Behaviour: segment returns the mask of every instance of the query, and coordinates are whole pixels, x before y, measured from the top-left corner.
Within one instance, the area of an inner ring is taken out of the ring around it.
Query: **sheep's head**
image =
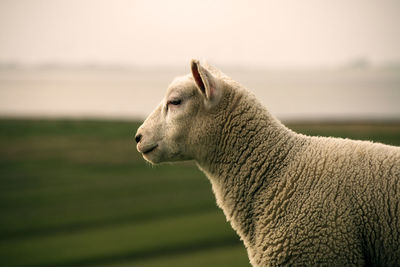
[[[220,105],[224,87],[224,82],[209,71],[196,60],[192,60],[191,65],[191,75],[176,78],[169,86],[165,97],[154,111],[148,117],[138,130],[135,138],[137,143],[137,149],[148,162],[155,163],[195,159],[203,153],[204,147],[210,139],[213,134],[213,116],[221,109]]]

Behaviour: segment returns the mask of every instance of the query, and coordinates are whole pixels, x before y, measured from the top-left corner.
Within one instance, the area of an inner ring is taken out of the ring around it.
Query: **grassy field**
[[[134,122],[44,120],[0,120],[0,261],[2,266],[193,266],[249,266],[246,252],[239,239],[216,206],[209,182],[193,163],[171,165],[149,166],[136,151],[133,137],[139,124]],[[377,141],[400,146],[400,124],[342,124],[338,123],[316,124],[291,124],[289,128],[311,135],[329,135]]]

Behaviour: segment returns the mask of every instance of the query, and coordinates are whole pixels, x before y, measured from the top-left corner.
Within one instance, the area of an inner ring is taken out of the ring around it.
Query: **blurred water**
[[[0,116],[25,117],[101,118],[120,119],[144,119],[161,100],[168,85],[174,77],[187,73],[189,70],[161,68],[155,69],[85,69],[60,68],[56,69],[0,69]],[[375,120],[386,119],[400,119],[400,69],[366,68],[362,69],[277,71],[256,69],[242,69],[226,68],[225,73],[252,90],[274,115],[283,120],[310,119],[371,119]]]

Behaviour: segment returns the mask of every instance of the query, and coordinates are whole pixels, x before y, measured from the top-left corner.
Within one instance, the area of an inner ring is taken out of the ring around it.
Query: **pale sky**
[[[118,0],[0,0],[0,63],[14,61],[31,64],[55,62],[72,64],[89,63],[111,64],[162,65],[186,65],[191,58],[205,59],[218,64],[242,64],[274,66],[313,66],[341,64],[360,58],[367,58],[377,64],[388,62],[400,61],[400,1],[391,0],[277,0],[273,1],[251,0],[205,0],[201,1],[181,0],[144,0],[140,1]]]

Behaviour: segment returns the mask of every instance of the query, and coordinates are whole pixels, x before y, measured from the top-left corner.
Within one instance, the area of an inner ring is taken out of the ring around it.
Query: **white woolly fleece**
[[[351,266],[375,265],[380,266],[394,266],[400,264],[400,148],[371,142],[334,138],[304,136],[288,129],[269,113],[250,92],[217,70],[193,60],[191,64],[192,74],[176,80],[171,84],[163,101],[137,131],[138,149],[148,161],[155,163],[180,160],[194,160],[210,180],[218,204],[245,244],[252,266],[300,265]]]

